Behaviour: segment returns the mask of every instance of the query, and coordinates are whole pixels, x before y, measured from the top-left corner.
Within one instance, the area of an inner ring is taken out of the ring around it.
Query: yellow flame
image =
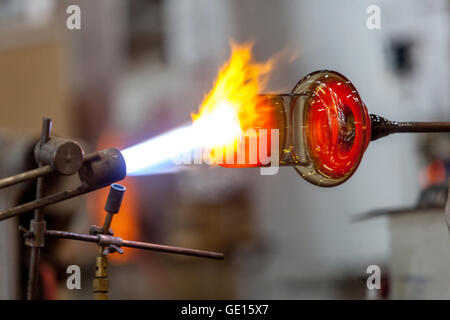
[[[264,115],[264,110],[258,107],[258,95],[266,86],[268,79],[269,72],[273,69],[274,59],[270,59],[263,63],[255,63],[252,57],[252,44],[245,44],[239,45],[231,42],[231,55],[230,59],[220,70],[216,81],[213,88],[205,98],[199,110],[199,114],[192,114],[194,125],[205,124],[211,129],[206,131],[211,134],[210,145],[213,149],[230,145],[234,145],[237,139],[242,133],[251,128],[264,127],[264,122],[268,119]]]

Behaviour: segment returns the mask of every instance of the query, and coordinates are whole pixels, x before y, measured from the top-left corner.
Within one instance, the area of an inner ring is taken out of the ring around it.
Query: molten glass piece
[[[345,76],[333,71],[318,71],[307,76],[296,85],[292,93],[298,95],[291,103],[290,122],[290,127],[295,129],[290,131],[291,139],[288,146],[293,161],[297,164],[295,168],[305,179],[315,184],[323,186],[333,186],[344,182],[355,172],[367,147],[370,140],[371,131],[370,118],[366,108],[353,84]]]
[[[357,91],[351,82],[341,74],[333,71],[317,71],[306,76],[296,85],[291,94],[273,95],[259,95],[258,108],[262,108],[266,119],[264,127],[258,123],[246,125],[258,132],[265,128],[269,132],[274,129],[278,129],[279,145],[279,164],[283,166],[294,166],[303,178],[316,185],[323,186],[334,186],[342,183],[351,177],[359,165],[363,154],[369,143],[371,130],[369,114]],[[245,153],[245,163],[229,163],[225,161],[221,165],[227,167],[248,167],[264,165],[258,157],[256,163],[250,163],[249,146],[248,142],[240,145],[235,144],[234,154]],[[271,135],[267,132],[267,142],[264,146],[259,140],[256,148],[258,156],[265,154],[271,157],[272,146]]]

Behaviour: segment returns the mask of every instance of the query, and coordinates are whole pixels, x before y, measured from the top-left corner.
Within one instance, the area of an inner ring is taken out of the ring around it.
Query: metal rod
[[[170,246],[149,243],[134,241],[126,240],[122,240],[122,246],[133,248],[148,250],[154,251],[165,252],[176,254],[192,256],[207,258],[222,260],[225,256],[221,253],[213,252],[186,248]]]
[[[27,300],[30,300],[34,299],[35,295],[35,289],[38,285],[39,262],[40,260],[40,248],[36,247],[31,247],[30,258],[29,272],[28,276],[27,293]]]
[[[183,255],[192,256],[215,259],[222,260],[225,256],[221,253],[192,249],[148,243],[135,241],[126,240],[122,240],[122,246],[125,247],[170,253]],[[100,239],[99,236],[93,235],[81,234],[69,232],[54,230],[47,230],[46,233],[47,236],[55,238],[60,238],[83,241],[88,242],[99,243]],[[111,242],[112,245],[116,242]]]
[[[55,230],[46,230],[46,235],[53,238],[60,238],[73,240],[77,240],[87,242],[98,243],[99,241],[99,237],[95,235],[83,234],[70,232]]]
[[[450,122],[394,122],[395,126],[392,128],[393,132],[424,132],[422,133],[429,132],[450,132]]]
[[[450,132],[450,122],[401,122],[391,121],[385,118],[376,115],[370,114],[371,122],[371,141],[375,140],[393,133],[406,133],[404,132],[413,133],[440,132]]]
[[[109,232],[110,227],[112,222],[113,216],[115,214],[108,212],[107,213],[104,222],[103,226],[102,227],[102,233],[104,234],[108,234]]]
[[[30,300],[34,298],[35,293],[35,289],[37,286],[39,277],[40,255],[40,247],[35,245],[31,247],[31,251],[29,269],[29,274],[27,290],[27,299]],[[42,126],[41,145],[42,146],[50,139],[51,126],[52,123],[50,118],[44,118]],[[36,201],[40,201],[43,196],[44,192],[44,177],[40,176],[37,180],[36,195]],[[35,222],[39,222],[43,221],[43,214],[40,207],[36,207],[34,213],[34,218]],[[38,164],[40,168],[42,165],[42,161],[38,159]]]
[[[6,178],[0,179],[0,189],[16,184],[43,176],[53,172],[53,170],[50,165],[46,165],[46,166],[41,167],[31,170],[12,176]]]
[[[78,187],[67,191],[65,191],[48,196],[41,199],[37,199],[33,201],[2,211],[0,211],[0,221],[22,214],[26,212],[47,206],[56,203],[78,196],[89,192],[95,190],[91,188],[87,188],[83,186]]]

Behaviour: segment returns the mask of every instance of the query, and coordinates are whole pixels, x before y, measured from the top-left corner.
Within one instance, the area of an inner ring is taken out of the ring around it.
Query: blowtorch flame
[[[216,151],[220,148],[228,147],[235,148],[236,142],[248,129],[259,128],[267,128],[270,120],[260,102],[258,93],[265,88],[269,73],[273,67],[273,58],[264,63],[257,63],[253,62],[251,53],[252,45],[248,44],[240,45],[231,43],[231,58],[220,70],[213,88],[205,98],[197,114],[192,114],[193,124],[179,128],[136,145],[121,151],[127,163],[127,171],[129,175],[136,175],[160,173],[170,167],[170,160],[187,152],[201,148],[207,148],[211,149],[209,164],[213,158]]]
[[[273,58],[264,63],[255,63],[252,59],[252,44],[237,45],[231,42],[231,59],[221,69],[215,84],[211,91],[206,97],[200,109],[198,114],[193,114],[194,125],[207,117],[215,114],[219,112],[223,114],[225,108],[228,108],[229,117],[213,117],[216,121],[211,121],[210,126],[215,129],[210,131],[210,133],[223,131],[222,134],[215,133],[214,135],[221,135],[228,137],[227,141],[216,141],[212,146],[211,157],[212,162],[223,159],[217,159],[214,154],[220,149],[231,148],[236,151],[238,139],[248,132],[248,129],[262,128],[266,128],[269,118],[266,111],[262,106],[258,94],[266,87],[269,72],[273,69]]]
[[[272,70],[273,64],[272,60],[262,63],[253,63],[251,53],[252,46],[248,44],[244,45],[238,45],[231,43],[232,51],[230,61],[225,64],[221,69],[215,84],[212,90],[206,97],[200,108],[199,113],[192,115],[194,122],[206,115],[211,114],[224,107],[224,104],[231,109],[236,115],[235,119],[240,122],[231,125],[239,125],[243,131],[258,122],[259,115],[257,106],[258,104],[258,93],[265,88],[268,79],[267,75]]]

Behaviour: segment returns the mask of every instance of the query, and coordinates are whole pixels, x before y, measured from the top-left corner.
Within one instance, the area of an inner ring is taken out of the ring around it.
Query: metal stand
[[[123,254],[121,247],[126,247],[177,254],[222,260],[224,257],[222,253],[212,252],[192,249],[161,245],[136,241],[124,240],[119,237],[113,236],[113,230],[110,228],[113,218],[119,211],[123,196],[126,188],[119,184],[111,184],[110,191],[105,205],[105,209],[107,213],[102,227],[95,226],[91,226],[88,234],[74,233],[55,230],[46,230],[45,235],[49,237],[75,240],[96,243],[98,247],[96,261],[95,276],[93,282],[93,292],[95,300],[108,300],[109,283],[107,269],[108,265],[107,258],[108,254],[116,252]]]
[[[41,213],[41,208],[36,208],[34,212],[34,218],[30,222],[30,231],[33,236],[26,239],[25,244],[31,247],[29,267],[29,275],[27,289],[27,300],[34,299],[35,291],[39,277],[40,250],[44,245],[46,223],[42,211]],[[51,131],[51,119],[44,117],[43,121],[41,138],[40,142],[40,146],[43,146],[49,140]],[[44,192],[44,177],[42,176],[37,179],[36,192],[36,200],[40,200],[43,196]],[[36,159],[39,167],[42,167],[42,162],[40,159]]]
[[[36,199],[32,201],[0,212],[0,221],[34,210],[34,217],[30,222],[29,230],[19,225],[19,231],[23,233],[25,244],[31,248],[27,292],[27,300],[35,299],[36,290],[38,286],[41,249],[45,246],[45,237],[75,240],[96,243],[98,248],[95,277],[93,281],[94,298],[101,300],[108,299],[107,255],[115,252],[123,253],[122,247],[126,247],[184,255],[214,259],[223,259],[224,255],[220,253],[127,240],[114,236],[110,227],[114,215],[118,213],[126,187],[113,183],[126,177],[126,166],[122,155],[118,149],[107,149],[92,153],[85,156],[80,146],[73,141],[50,136],[52,121],[44,117],[41,138],[35,149],[35,157],[39,167],[35,169],[10,177],[0,179],[0,189],[22,182],[37,178]],[[109,195],[105,207],[107,213],[102,227],[91,226],[89,234],[73,233],[64,231],[47,229],[42,210],[43,207],[103,188],[111,184]],[[78,173],[82,184],[78,187],[48,196],[44,196],[44,176],[51,173],[57,173],[61,175],[70,175]]]

